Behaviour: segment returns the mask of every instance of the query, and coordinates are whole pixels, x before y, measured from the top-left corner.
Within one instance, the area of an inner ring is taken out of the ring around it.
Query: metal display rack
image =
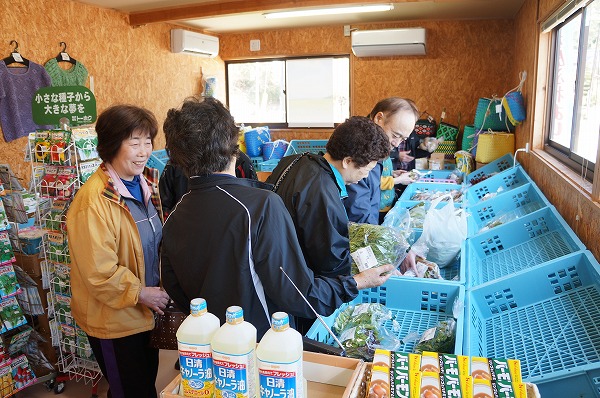
[[[92,397],[97,397],[97,385],[102,377],[101,371],[94,357],[86,334],[80,329],[71,315],[70,304],[71,297],[70,280],[70,258],[66,228],[66,213],[70,202],[81,185],[81,172],[78,151],[72,136],[64,146],[53,145],[50,138],[47,143],[36,134],[36,139],[29,139],[29,149],[32,171],[32,186],[39,198],[50,198],[52,205],[36,218],[47,232],[44,237],[41,249],[41,254],[44,260],[42,264],[42,273],[49,286],[48,303],[48,314],[53,346],[57,348],[58,355],[57,366],[61,374],[47,386],[53,388],[55,393],[61,393],[64,389],[66,380],[81,381],[92,386]]]

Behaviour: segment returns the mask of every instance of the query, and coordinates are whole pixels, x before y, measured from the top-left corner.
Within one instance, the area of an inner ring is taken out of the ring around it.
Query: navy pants
[[[159,356],[159,350],[149,346],[150,336],[150,331],[115,339],[99,339],[88,335],[91,347],[104,377],[108,380],[109,386],[108,398],[157,398],[157,393],[155,385],[158,370]]]

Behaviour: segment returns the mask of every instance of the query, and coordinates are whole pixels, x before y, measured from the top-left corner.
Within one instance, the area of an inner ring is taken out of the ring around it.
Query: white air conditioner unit
[[[171,29],[171,52],[176,53],[183,53],[201,56],[204,57],[213,58],[218,55],[219,47],[219,38],[182,29]]]
[[[351,41],[352,51],[356,57],[394,56],[403,55],[422,55],[426,54],[426,30],[423,28],[406,28],[402,29],[392,29],[361,31],[351,31]]]

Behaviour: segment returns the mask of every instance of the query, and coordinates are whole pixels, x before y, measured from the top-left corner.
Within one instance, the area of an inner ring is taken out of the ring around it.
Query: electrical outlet
[[[525,152],[528,153],[530,152],[530,145],[527,141],[525,148]]]
[[[250,40],[250,51],[260,51],[260,40]]]
[[[344,25],[344,36],[346,37],[350,36],[350,25]]]

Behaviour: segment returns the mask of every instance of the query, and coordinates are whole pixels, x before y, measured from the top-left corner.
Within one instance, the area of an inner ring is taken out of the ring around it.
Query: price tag
[[[60,55],[61,55],[61,59],[64,61],[69,61],[70,59],[69,55],[65,52],[61,52]]]
[[[497,106],[496,104],[496,112],[497,114],[501,114],[502,112],[502,106],[503,108],[502,104],[498,104]]]
[[[378,265],[378,262],[375,256],[371,247],[367,246],[368,247],[361,248],[350,254],[356,264],[360,272],[369,269]]]
[[[12,53],[12,55],[13,59],[17,62],[23,62],[23,59],[21,55],[19,54],[21,53],[14,52],[16,53]]]

